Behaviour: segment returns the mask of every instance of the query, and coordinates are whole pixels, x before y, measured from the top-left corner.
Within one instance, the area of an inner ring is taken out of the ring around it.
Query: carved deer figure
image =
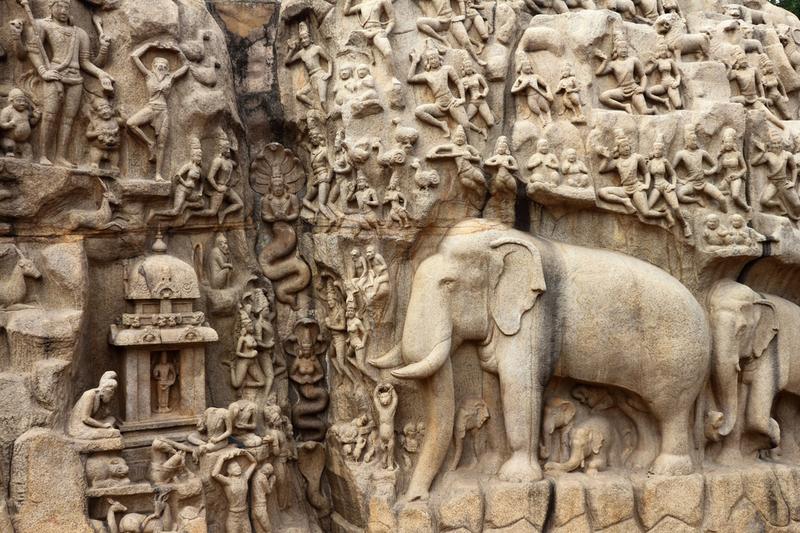
[[[25,298],[27,291],[26,277],[37,279],[41,278],[41,273],[32,261],[23,254],[21,250],[14,245],[0,255],[4,255],[13,249],[16,253],[18,257],[16,263],[11,272],[7,277],[0,279],[0,308],[7,308],[12,306],[19,307]]]
[[[126,222],[122,220],[114,219],[112,206],[119,205],[119,201],[114,194],[106,185],[102,180],[98,180],[103,188],[102,199],[98,210],[74,210],[68,213],[66,226],[68,230],[74,230],[80,228],[85,228],[97,230],[105,230],[115,227],[120,231],[124,230],[127,226]]]
[[[109,508],[107,514],[107,522],[110,533],[155,533],[172,529],[172,520],[169,506],[166,502],[168,491],[156,495],[154,499],[155,505],[154,513],[149,515],[137,513],[128,513],[123,516],[117,525],[116,513],[127,511],[127,507],[117,501],[112,499],[108,498]]]

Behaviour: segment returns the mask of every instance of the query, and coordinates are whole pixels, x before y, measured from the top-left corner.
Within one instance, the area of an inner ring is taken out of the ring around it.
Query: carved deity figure
[[[215,289],[223,289],[228,286],[233,269],[233,264],[231,263],[229,246],[228,241],[224,233],[220,232],[215,235],[214,240],[215,244],[210,253],[210,277],[209,275],[210,286]]]
[[[477,115],[481,117],[486,125],[486,128],[482,128],[480,132],[484,137],[488,137],[487,128],[490,129],[495,125],[495,117],[486,99],[489,91],[489,86],[484,76],[480,73],[476,71],[471,61],[465,60],[462,67],[462,74],[461,81],[464,86],[467,97],[467,115],[470,121]]]
[[[233,428],[233,438],[244,447],[253,447],[261,445],[263,439],[256,434],[257,423],[256,418],[258,409],[256,404],[249,400],[242,399],[230,404],[228,409],[232,420]]]
[[[398,396],[394,386],[389,383],[379,383],[375,388],[373,392],[373,404],[378,415],[378,438],[381,460],[385,469],[394,471],[397,467],[394,456],[395,442],[395,417],[398,401]]]
[[[465,192],[467,203],[473,207],[479,208],[483,202],[486,190],[486,181],[481,168],[482,163],[480,152],[474,147],[467,143],[466,133],[462,127],[458,126],[453,135],[452,143],[446,143],[435,147],[426,155],[426,159],[453,159],[457,169],[457,177]]]
[[[394,175],[387,186],[383,200],[383,204],[391,204],[388,215],[389,221],[386,226],[389,227],[392,223],[396,223],[400,228],[407,228],[411,226],[410,219],[407,209],[407,200],[405,196],[399,189],[399,177]]]
[[[424,103],[417,106],[415,114],[418,120],[442,130],[446,138],[450,138],[450,130],[446,117],[450,117],[465,130],[470,129],[480,133],[481,129],[470,121],[464,106],[466,96],[464,85],[452,66],[442,64],[442,59],[438,50],[428,44],[420,57],[414,50],[410,55],[411,60],[407,82],[411,84],[423,84],[427,86],[433,95],[434,103]],[[425,71],[421,73],[416,73],[421,58]],[[454,96],[450,88],[451,82],[458,92],[458,97]]]
[[[361,319],[356,315],[355,302],[351,299],[346,302],[346,318],[348,341],[348,358],[352,358],[354,366],[362,372],[367,373],[366,362],[366,345],[368,333]]]
[[[621,36],[615,35],[613,42],[613,49],[610,60],[602,50],[595,50],[595,56],[602,60],[595,72],[596,76],[614,75],[617,87],[602,92],[598,99],[609,108],[632,113],[634,110],[640,114],[654,114],[655,110],[648,106],[644,97],[648,82],[644,67],[638,58],[630,56],[628,42]]]
[[[253,519],[253,523],[256,533],[272,533],[272,529],[267,506],[267,501],[275,486],[276,480],[274,468],[272,464],[268,462],[264,462],[255,472],[252,479],[252,487],[251,504]]]
[[[42,81],[42,118],[40,126],[40,164],[52,165],[49,155],[54,152],[56,165],[74,166],[68,159],[67,151],[71,140],[73,124],[80,109],[83,90],[83,72],[97,78],[106,92],[113,92],[113,79],[90,59],[90,40],[86,31],[72,24],[70,18],[71,0],[50,0],[49,5],[50,17],[32,20],[33,27],[24,32],[21,27],[12,25],[12,31],[21,39],[25,38],[28,42],[22,42],[28,53],[28,57]],[[28,9],[28,0],[23,0],[24,7]]]
[[[743,156],[739,150],[737,145],[736,132],[733,128],[725,128],[722,133],[722,141],[717,163],[717,167],[722,173],[722,178],[719,188],[724,194],[728,194],[733,203],[747,211],[751,209],[747,202],[744,188],[747,171],[747,166]]]
[[[674,224],[674,218],[678,219],[683,227],[684,236],[688,238],[692,235],[691,225],[681,211],[676,190],[677,175],[672,165],[665,156],[665,145],[660,137],[654,142],[650,156],[647,161],[647,171],[653,181],[653,188],[650,192],[648,199],[648,204],[651,208],[662,198],[669,208],[666,214],[667,222],[670,227]]]
[[[347,320],[345,313],[344,303],[341,295],[341,291],[337,288],[334,282],[329,281],[326,290],[326,296],[327,310],[325,318],[325,324],[331,336],[331,341],[329,347],[329,358],[334,368],[340,376],[345,376],[354,384],[357,382],[347,360],[348,343]]]
[[[393,53],[389,38],[395,26],[395,16],[392,0],[362,0],[355,5],[353,0],[345,0],[343,9],[346,16],[357,16],[359,23],[363,29],[363,33],[367,40],[377,49],[384,59],[390,76],[394,77],[392,61]]]
[[[664,105],[670,110],[681,109],[683,105],[680,90],[682,81],[681,74],[673,53],[666,42],[662,40],[657,44],[654,55],[645,65],[645,74],[650,75],[656,72],[659,77],[659,83],[648,86],[647,93],[649,98]]]
[[[564,179],[564,182],[567,186],[579,188],[584,188],[590,185],[589,171],[585,163],[578,159],[577,151],[573,148],[567,148],[562,155],[563,160],[561,163],[560,172]]]
[[[547,84],[534,72],[531,60],[525,55],[520,58],[517,70],[517,77],[511,88],[511,93],[515,95],[519,94],[525,97],[525,102],[529,110],[530,114],[538,117],[544,126],[552,122],[550,106],[553,101],[553,96]]]
[[[664,217],[665,213],[651,209],[648,203],[647,194],[649,177],[646,159],[641,155],[632,151],[631,141],[623,130],[615,130],[615,137],[616,145],[613,152],[599,146],[594,149],[603,160],[599,170],[602,173],[616,172],[621,185],[602,187],[597,191],[599,198],[610,203],[622,204],[629,212],[636,212],[643,217],[655,219]]]
[[[265,375],[265,384],[264,389],[267,394],[271,393],[275,377],[281,375],[286,372],[286,363],[283,357],[275,349],[275,330],[273,324],[275,313],[264,289],[258,288],[252,291],[251,298],[252,302],[249,308],[249,319],[253,326],[253,335],[256,341],[259,352],[264,354],[261,359],[262,369]]]
[[[558,159],[556,155],[550,151],[550,145],[548,139],[542,138],[536,142],[536,152],[527,160],[526,167],[531,173],[529,179],[529,183],[534,183],[551,187],[555,187],[559,185],[561,180],[559,173],[560,167]]]
[[[148,99],[147,104],[128,119],[127,124],[132,134],[147,145],[150,153],[150,160],[155,162],[155,180],[164,181],[162,174],[166,144],[170,127],[170,119],[168,109],[168,97],[175,82],[185,75],[188,71],[187,60],[178,46],[162,42],[145,43],[131,54],[131,58],[138,69],[145,77]],[[140,57],[152,48],[175,51],[183,61],[183,66],[171,72],[169,62],[165,57],[157,56],[153,59],[151,69],[146,68]],[[154,137],[150,138],[141,128],[148,125],[153,129]]]
[[[187,214],[187,208],[201,208],[203,204],[202,185],[202,149],[199,139],[192,137],[190,143],[190,160],[182,165],[174,177],[174,187],[171,208],[159,211],[152,211],[147,218],[148,222],[156,217],[176,217]],[[184,215],[183,222],[188,218]]]
[[[92,102],[86,134],[86,138],[89,143],[88,156],[90,168],[99,169],[102,162],[107,161],[112,172],[118,172],[119,157],[122,129],[125,125],[125,121],[118,114],[106,98],[95,98]]]
[[[349,196],[348,201],[355,201],[357,206],[358,220],[359,224],[357,228],[357,234],[362,230],[377,230],[382,223],[379,219],[375,211],[381,205],[376,192],[374,188],[370,186],[362,170],[358,169],[356,175],[356,187]]]
[[[494,170],[494,175],[490,183],[490,198],[487,204],[485,214],[486,218],[494,218],[508,225],[513,225],[514,219],[514,206],[517,189],[517,183],[513,174],[519,171],[516,159],[512,156],[507,137],[501,135],[496,142],[494,154],[484,162],[486,167]]]
[[[328,153],[328,147],[323,129],[313,121],[309,121],[309,150],[311,158],[310,166],[313,177],[303,201],[303,206],[315,214],[321,214],[333,222],[337,219],[328,204],[333,176],[332,165]]]
[[[297,62],[302,62],[308,76],[309,80],[296,94],[296,98],[301,102],[311,108],[315,107],[312,95],[315,90],[321,109],[325,110],[328,86],[328,81],[332,75],[333,61],[324,49],[313,42],[311,38],[308,26],[305,22],[299,22],[298,27],[298,33],[299,41],[289,40],[289,48],[285,65],[290,66]],[[327,70],[322,69],[322,61],[327,62]]]
[[[237,389],[237,394],[241,397],[245,388],[261,388],[266,385],[265,376],[258,359],[257,342],[253,334],[254,330],[252,322],[243,324],[240,335],[237,341],[236,356],[234,361],[226,362],[230,367],[232,388]]]
[[[120,437],[120,431],[114,427],[116,419],[108,413],[108,407],[113,398],[117,388],[116,372],[107,372],[101,378],[97,387],[83,393],[72,409],[68,422],[67,433],[74,438],[91,440]]]
[[[566,63],[562,68],[558,85],[555,92],[556,95],[561,94],[562,103],[564,111],[570,111],[572,114],[571,122],[577,124],[585,123],[586,119],[583,113],[582,106],[582,100],[580,94],[580,90],[574,70],[574,66],[570,63]]]
[[[724,195],[715,185],[707,181],[706,177],[716,175],[718,168],[708,152],[700,148],[698,141],[695,124],[691,124],[686,127],[684,135],[684,148],[677,152],[673,161],[673,167],[677,171],[681,166],[685,167],[687,173],[685,178],[678,177],[679,185],[677,189],[678,199],[683,203],[697,203],[704,207],[703,194],[717,201],[722,212],[727,212],[727,203]],[[704,169],[704,162],[713,165],[711,169]]]
[[[197,211],[190,211],[188,216],[217,216],[218,223],[222,224],[228,214],[241,210],[244,204],[241,198],[234,188],[238,183],[237,174],[235,170],[236,163],[232,158],[232,150],[230,141],[224,132],[220,132],[218,143],[218,152],[213,161],[206,177],[207,187],[204,192],[208,197],[208,203],[205,209]],[[227,205],[223,210],[222,205],[227,201]]]
[[[159,361],[154,366],[152,371],[153,379],[156,381],[157,413],[168,413],[172,411],[169,405],[170,399],[170,392],[177,379],[177,372],[173,363],[168,359],[168,355],[166,351],[161,351]]]
[[[16,157],[20,155],[23,159],[31,160],[33,156],[30,140],[32,133],[32,128],[40,121],[41,113],[33,107],[24,93],[19,88],[14,88],[9,91],[8,98],[8,105],[0,111],[0,146],[5,157]]]
[[[785,88],[781,80],[777,74],[774,63],[766,54],[762,54],[759,58],[765,98],[768,100],[768,105],[777,111],[776,115],[783,119],[794,119],[788,107],[789,99]]]
[[[744,51],[740,47],[734,52],[732,65],[728,66],[728,79],[734,83],[738,89],[739,94],[731,97],[731,101],[741,104],[748,108],[758,109],[764,113],[767,119],[780,128],[784,127],[779,118],[772,113],[764,104],[766,97],[762,76],[758,69],[750,65],[748,58]]]
[[[800,199],[796,189],[797,169],[792,154],[784,149],[781,135],[773,130],[766,147],[757,141],[753,143],[756,149],[756,154],[751,158],[750,162],[753,167],[765,167],[767,182],[761,193],[759,200],[762,207],[769,210],[774,209],[794,220],[800,219]]]
[[[198,446],[197,453],[200,456],[206,453],[218,451],[224,449],[228,444],[227,439],[232,435],[233,429],[233,423],[228,409],[211,407],[206,409],[198,421],[196,430],[187,436],[187,440],[192,444]]]
[[[248,510],[249,480],[257,466],[257,461],[250,453],[241,449],[235,449],[221,455],[214,466],[211,475],[222,487],[228,506],[225,524],[225,532],[236,533],[252,533]],[[243,456],[249,464],[244,472],[236,457]],[[227,461],[226,474],[222,474],[222,469]]]
[[[480,65],[485,65],[474,48],[465,25],[466,13],[457,15],[453,11],[450,0],[426,0],[425,4],[430,4],[433,12],[430,16],[419,17],[416,24],[419,31],[435,39],[445,45],[449,45],[441,32],[449,31],[460,47],[464,50]]]
[[[464,17],[464,25],[466,30],[469,31],[474,28],[480,40],[472,42],[475,47],[477,54],[481,54],[492,30],[490,25],[486,20],[486,16],[482,10],[491,10],[495,5],[491,2],[484,2],[480,0],[458,0],[460,11]]]

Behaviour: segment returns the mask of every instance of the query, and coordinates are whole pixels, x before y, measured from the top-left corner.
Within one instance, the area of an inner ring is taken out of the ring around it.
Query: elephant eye
[[[444,279],[440,280],[440,285],[444,287],[449,289],[450,288],[454,285],[455,281],[455,279],[451,278],[442,278]]]

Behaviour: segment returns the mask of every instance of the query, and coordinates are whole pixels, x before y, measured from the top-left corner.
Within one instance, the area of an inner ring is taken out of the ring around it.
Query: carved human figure
[[[54,152],[56,165],[73,166],[68,159],[67,151],[71,138],[73,123],[80,109],[83,90],[83,72],[97,78],[106,92],[113,92],[113,79],[90,59],[91,47],[89,37],[86,31],[72,24],[70,18],[71,0],[50,0],[49,5],[50,17],[32,20],[33,28],[28,28],[26,32],[12,26],[12,31],[23,40],[22,46],[28,51],[28,57],[42,81],[42,118],[40,126],[40,164],[52,165],[49,155]],[[29,11],[28,0],[22,0],[21,4]]]
[[[418,120],[442,130],[446,138],[450,138],[450,130],[446,117],[450,117],[465,130],[470,129],[480,133],[481,129],[470,121],[464,106],[466,96],[464,85],[453,67],[449,65],[443,65],[439,50],[427,44],[421,56],[415,51],[411,51],[407,83],[412,84],[424,84],[429,88],[433,96],[434,102],[419,104],[415,110],[415,115]],[[416,73],[421,58],[425,71],[421,73]],[[457,88],[458,97],[454,96],[450,88],[451,83]],[[432,0],[438,2],[445,2],[449,4],[449,0]]]
[[[784,149],[782,136],[777,132],[772,130],[766,147],[758,141],[753,141],[756,151],[749,163],[754,167],[764,167],[767,180],[766,186],[762,190],[759,200],[762,207],[769,210],[774,209],[794,220],[800,219],[800,199],[796,189],[797,169],[792,154]]]
[[[494,170],[494,175],[490,183],[490,196],[484,215],[488,218],[495,218],[506,224],[513,225],[515,216],[514,207],[517,190],[517,182],[514,175],[519,169],[516,160],[511,153],[507,137],[501,135],[496,142],[494,154],[484,162],[485,166]]]
[[[228,408],[233,424],[233,438],[244,447],[253,447],[261,445],[263,439],[256,434],[258,409],[256,404],[249,400],[241,399],[230,404]]]
[[[702,194],[717,201],[722,212],[727,212],[727,203],[724,195],[715,185],[707,181],[706,177],[715,175],[718,169],[710,154],[699,146],[695,124],[690,124],[685,128],[684,137],[684,148],[677,152],[673,161],[673,166],[676,171],[683,167],[686,171],[686,178],[678,177],[679,185],[677,189],[677,197],[683,203],[697,203],[704,207],[705,204]],[[710,169],[704,168],[704,163],[711,165]]]
[[[389,383],[379,383],[375,388],[373,392],[373,402],[378,418],[378,437],[381,460],[384,469],[391,470],[395,470],[397,467],[394,456],[395,442],[395,417],[398,401],[398,395],[393,385]]]
[[[704,220],[703,239],[708,250],[714,250],[723,247],[725,244],[725,238],[727,235],[727,229],[721,225],[719,215],[712,213],[706,215]]]
[[[389,293],[389,276],[387,263],[381,254],[377,252],[373,245],[368,245],[365,250],[365,257],[367,261],[370,283],[365,289],[365,293],[368,307],[373,308],[388,297]]]
[[[395,175],[391,178],[384,194],[383,204],[389,204],[390,207],[388,215],[389,221],[385,226],[389,227],[395,222],[400,228],[407,228],[411,226],[410,218],[407,209],[407,200],[405,196],[399,189],[399,177]]]
[[[354,68],[352,64],[343,64],[338,67],[338,78],[334,90],[334,102],[335,104],[334,113],[340,113],[342,108],[346,103],[350,102],[356,92],[358,83],[354,76]]]
[[[559,185],[561,180],[559,173],[560,167],[558,159],[556,155],[550,151],[550,146],[549,141],[545,138],[541,138],[537,141],[536,148],[536,152],[527,160],[526,167],[531,173],[529,180],[529,184],[538,184],[550,187],[555,187]]]
[[[197,452],[200,456],[206,453],[218,451],[224,449],[228,443],[228,437],[232,436],[233,428],[233,423],[228,409],[211,407],[206,409],[198,421],[196,430],[187,436],[187,440],[192,444],[198,446]]]
[[[257,342],[253,334],[254,330],[252,322],[242,325],[241,332],[236,344],[235,361],[225,362],[223,363],[230,365],[231,377],[231,386],[236,390],[240,397],[243,393],[245,388],[260,388],[264,387],[266,383],[264,373],[258,360]]]
[[[155,162],[155,180],[163,181],[162,173],[167,139],[170,127],[170,120],[168,108],[168,98],[175,82],[185,75],[189,69],[187,60],[178,46],[162,42],[151,42],[141,46],[131,53],[131,58],[138,69],[145,77],[148,99],[147,104],[128,119],[127,124],[129,129],[134,136],[146,144],[150,152],[150,160]],[[151,69],[147,68],[141,60],[142,55],[153,48],[175,51],[183,61],[183,66],[171,72],[169,62],[165,57],[157,56],[152,61]],[[148,125],[153,129],[154,137],[150,138],[141,128]]]
[[[747,225],[743,215],[735,214],[730,216],[730,226],[727,234],[724,239],[726,245],[731,246],[736,246],[751,247],[760,242],[766,241],[766,237]]]
[[[783,119],[794,119],[788,106],[789,100],[785,87],[776,72],[775,66],[772,60],[765,54],[761,54],[759,59],[765,98],[768,100],[768,105],[777,111],[776,115]]]
[[[681,109],[683,105],[680,90],[682,80],[681,73],[674,58],[674,55],[665,41],[661,40],[657,45],[653,56],[645,65],[645,74],[650,75],[656,72],[659,77],[659,82],[648,87],[646,93],[649,98],[664,105],[670,110]]]
[[[461,80],[464,86],[467,99],[467,116],[471,121],[477,114],[481,117],[486,125],[480,132],[484,137],[488,136],[486,129],[491,129],[495,123],[495,117],[489,105],[486,100],[489,90],[489,86],[484,76],[480,73],[476,71],[471,61],[465,59],[462,68],[462,75]]]
[[[619,129],[614,131],[616,145],[613,152],[599,146],[595,146],[595,151],[604,160],[598,170],[602,173],[616,172],[621,185],[601,187],[597,192],[599,198],[610,203],[622,204],[629,212],[636,212],[643,217],[655,219],[664,217],[665,213],[653,210],[649,206],[646,192],[649,187],[649,175],[647,169],[647,161],[642,155],[633,152],[630,140],[623,130]]]
[[[761,74],[757,68],[751,66],[743,49],[737,48],[734,53],[732,65],[728,65],[728,79],[734,83],[738,89],[739,94],[731,97],[731,101],[741,104],[748,108],[758,109],[764,113],[767,119],[780,128],[784,128],[782,122],[763,104],[766,99],[763,81]]]
[[[580,94],[580,90],[574,70],[574,65],[570,63],[566,63],[562,68],[558,85],[555,92],[556,95],[561,95],[561,99],[564,111],[570,111],[572,114],[571,122],[578,124],[585,123],[586,119],[582,110],[582,100]]]
[[[286,463],[290,456],[287,435],[284,429],[280,407],[274,404],[265,406],[263,410],[265,426],[264,441],[270,443],[270,453],[273,458],[272,462],[276,480],[274,485],[278,505],[281,510],[286,509],[290,503],[290,497],[289,476]]]
[[[435,147],[426,155],[426,159],[437,159],[452,158],[457,168],[457,177],[465,192],[467,203],[473,207],[478,208],[482,205],[486,191],[486,181],[481,166],[482,162],[480,152],[474,147],[467,143],[466,133],[461,126],[457,126],[452,139],[452,143],[446,143]]]
[[[102,162],[107,161],[112,172],[118,172],[119,157],[122,129],[125,125],[125,120],[115,111],[108,99],[97,97],[92,102],[86,134],[86,138],[89,143],[88,156],[90,168],[99,169]]]
[[[544,126],[552,122],[550,106],[554,99],[549,87],[534,71],[532,63],[530,59],[527,55],[522,55],[517,66],[517,76],[511,88],[511,94],[524,96],[526,104],[529,110],[530,114],[537,116]]]
[[[401,437],[401,442],[404,449],[410,453],[416,453],[419,451],[425,432],[425,426],[423,422],[413,423],[415,422],[407,422],[403,429],[403,433]]]
[[[683,227],[684,236],[688,238],[692,235],[691,225],[681,211],[676,190],[677,175],[672,165],[665,156],[665,145],[659,136],[654,143],[650,156],[647,161],[647,171],[653,181],[653,188],[648,195],[648,204],[651,208],[662,198],[669,208],[666,214],[667,221],[670,228],[674,223],[674,218],[678,219]]]
[[[272,391],[275,378],[286,373],[286,363],[283,355],[275,350],[275,330],[273,323],[275,312],[263,287],[252,290],[250,319],[253,325],[253,333],[259,352],[264,354],[260,361],[265,377],[264,391],[269,395]]]
[[[224,233],[220,232],[214,236],[214,246],[211,251],[209,259],[210,265],[210,277],[209,275],[210,286],[215,289],[223,289],[228,286],[233,269],[233,264],[231,263],[230,252],[227,238]]]
[[[749,211],[751,209],[746,200],[745,179],[747,172],[747,166],[743,156],[739,150],[737,144],[737,136],[736,131],[732,128],[725,128],[722,133],[722,139],[720,151],[717,160],[717,167],[722,173],[722,177],[719,188],[723,193],[729,195],[731,200],[742,209]]]
[[[617,87],[602,92],[599,97],[600,102],[610,108],[631,113],[635,110],[638,114],[655,114],[655,110],[648,106],[644,97],[648,82],[643,65],[639,59],[629,55],[629,47],[627,42],[621,35],[615,35],[613,41],[613,48],[610,60],[599,48],[593,53],[602,61],[595,72],[595,76],[614,75]]]
[[[328,147],[325,137],[325,131],[312,122],[309,128],[309,146],[311,173],[313,177],[303,200],[303,206],[315,214],[321,214],[331,221],[336,221],[336,217],[328,205],[329,195],[334,174],[328,152]]]
[[[244,204],[241,198],[234,188],[238,182],[235,171],[236,163],[232,158],[231,145],[225,132],[220,132],[218,143],[218,152],[214,159],[206,177],[206,182],[208,186],[205,191],[209,198],[206,208],[198,211],[190,211],[188,216],[216,216],[220,225],[224,222],[227,215],[242,209]],[[223,209],[222,205],[226,200],[228,205]]]
[[[562,155],[562,160],[560,168],[560,172],[564,179],[564,183],[568,186],[579,188],[584,188],[590,186],[589,172],[585,162],[578,160],[577,151],[573,148],[566,148]]]
[[[386,63],[389,75],[394,77],[394,71],[392,61],[393,53],[389,38],[395,26],[395,15],[392,0],[362,0],[355,5],[353,0],[345,0],[343,10],[346,16],[357,16],[359,23],[363,29],[363,33],[366,38],[382,55]]]
[[[352,299],[347,301],[346,306],[346,314],[348,341],[348,358],[353,357],[355,366],[362,372],[367,373],[365,365],[366,361],[366,345],[368,333],[361,319],[356,314],[355,303]]]
[[[222,487],[228,506],[225,525],[227,533],[252,533],[248,512],[248,506],[249,480],[257,466],[257,461],[249,452],[239,449],[235,449],[220,455],[211,473],[212,478],[218,482]],[[249,463],[246,470],[242,473],[242,468],[236,457],[243,456]],[[227,461],[226,474],[222,474],[222,469]]]
[[[272,528],[267,507],[267,501],[274,488],[276,481],[273,464],[265,462],[256,470],[252,480],[252,487],[251,504],[253,519],[256,533],[272,533]]]
[[[67,433],[74,438],[91,440],[120,437],[120,431],[114,427],[117,419],[107,413],[108,407],[113,398],[117,388],[116,373],[106,373],[99,381],[98,387],[85,391],[73,407],[67,425]]]
[[[19,88],[12,88],[8,94],[8,105],[0,111],[0,146],[5,157],[15,157],[19,154],[23,158],[29,160],[34,156],[30,142],[33,127],[38,123],[42,114],[34,108],[24,93]]]
[[[473,454],[476,462],[479,458],[478,432],[484,425],[490,416],[486,403],[482,399],[468,398],[463,403],[456,413],[453,432],[453,439],[454,451],[452,459],[447,470],[456,470],[461,460],[463,452],[463,442],[469,432]]]
[[[431,5],[433,11],[430,16],[418,17],[416,25],[418,30],[444,44],[448,44],[441,32],[449,31],[460,47],[464,50],[480,65],[486,65],[478,56],[469,37],[465,24],[466,14],[456,15],[453,11],[450,0],[426,0],[425,3]]]
[[[177,379],[177,372],[173,363],[168,359],[168,355],[166,351],[161,351],[158,362],[154,366],[152,372],[153,378],[156,383],[157,413],[167,413],[171,412],[170,404],[170,391]]]
[[[298,27],[298,33],[299,41],[290,40],[288,44],[288,55],[284,65],[288,66],[301,61],[308,75],[309,81],[295,94],[298,100],[309,107],[316,107],[311,95],[316,91],[316,96],[319,100],[320,109],[326,110],[328,82],[332,74],[333,66],[333,61],[325,50],[312,41],[308,27],[305,22],[299,22]],[[323,70],[322,62],[327,62],[327,70]]]
[[[329,347],[329,358],[334,368],[340,376],[345,376],[354,384],[357,382],[347,359],[348,343],[347,320],[345,313],[344,303],[340,292],[332,281],[327,284],[326,295],[327,310],[325,318],[325,324],[331,336],[331,341]]]
[[[198,450],[189,446],[164,437],[156,437],[153,441],[150,448],[150,462],[149,479],[156,485],[175,482],[179,477],[188,475],[185,463],[185,456],[189,452],[196,461],[198,457]]]
[[[480,0],[458,0],[460,11],[464,17],[464,27],[468,31],[474,28],[480,39],[478,42],[472,41],[476,49],[476,54],[481,54],[486,43],[489,39],[491,28],[482,10],[491,9],[494,7],[493,2],[484,2]]]
[[[359,63],[356,67],[356,105],[354,106],[355,116],[365,116],[381,111],[382,109],[376,87],[376,83],[371,71],[370,66],[366,63]]]
[[[375,211],[381,205],[376,192],[374,188],[370,186],[362,170],[358,169],[356,173],[356,187],[349,196],[348,201],[355,201],[359,215],[357,233],[363,230],[377,230],[382,224]]]
[[[203,204],[202,183],[202,149],[199,139],[192,137],[190,141],[190,160],[182,165],[174,177],[174,188],[171,208],[158,211],[152,211],[147,218],[148,224],[153,218],[176,217],[184,215],[183,220],[186,221],[187,208],[201,208]]]

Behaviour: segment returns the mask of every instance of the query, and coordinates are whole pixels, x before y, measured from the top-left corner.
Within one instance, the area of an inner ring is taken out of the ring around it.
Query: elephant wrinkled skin
[[[401,344],[371,364],[380,368],[391,368],[395,377],[421,380],[428,432],[405,496],[409,500],[426,497],[447,453],[454,420],[454,386],[450,354],[464,342],[478,343],[482,369],[498,374],[507,441],[512,454],[498,472],[501,479],[513,481],[538,480],[542,474],[537,458],[544,388],[554,374],[582,381],[616,386],[638,394],[656,418],[662,435],[660,453],[649,469],[656,474],[681,475],[694,471],[690,454],[690,416],[709,369],[709,333],[705,312],[688,290],[677,280],[657,267],[623,254],[547,241],[487,220],[467,220],[453,226],[440,244],[437,252],[420,264],[414,276]]]

